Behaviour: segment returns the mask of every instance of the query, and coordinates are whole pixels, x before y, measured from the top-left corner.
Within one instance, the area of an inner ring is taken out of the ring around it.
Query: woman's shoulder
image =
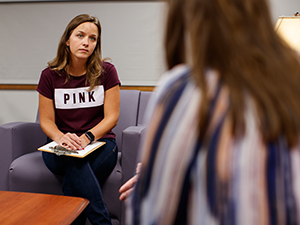
[[[181,77],[187,75],[189,72],[190,74],[190,67],[188,65],[184,64],[180,64],[175,66],[163,74],[160,80],[161,83],[166,82],[171,82],[177,80]]]
[[[43,69],[41,73],[39,81],[39,85],[46,84],[52,87],[53,87],[58,84],[63,84],[65,80],[65,75],[64,71],[58,71],[54,70],[49,67]]]
[[[54,70],[49,67],[45,67],[47,68],[43,69],[41,74],[44,76],[52,76],[56,75],[55,76],[59,75],[63,73],[63,71],[58,71]]]
[[[162,75],[157,84],[155,90],[156,93],[161,93],[166,91],[170,88],[168,87],[172,87],[174,83],[175,83],[190,76],[190,68],[189,66],[184,64],[179,64],[181,65],[178,65],[169,70]]]
[[[157,104],[166,96],[169,96],[170,92],[172,95],[173,93],[178,87],[178,85],[173,85],[176,83],[182,83],[181,80],[184,79],[184,80],[190,76],[190,67],[184,64],[181,64],[174,67],[163,74],[159,80],[154,90],[155,94],[150,100],[148,106],[148,112],[152,112]],[[148,121],[150,119],[151,113],[146,113],[149,115],[145,116],[148,118],[144,121]]]
[[[52,72],[51,68],[49,67],[47,67],[42,70],[42,74],[51,74]]]
[[[103,61],[103,67],[104,71],[108,71],[115,68],[114,64],[110,62],[106,61]]]
[[[117,72],[116,68],[113,63],[107,61],[103,61],[102,68],[103,66],[103,74],[105,77],[116,76],[117,76]]]
[[[120,85],[120,82],[117,71],[115,67],[112,63],[105,61],[103,61],[103,73],[100,79],[101,79],[101,83],[102,83],[105,89],[105,90],[109,89],[114,86],[116,85]]]

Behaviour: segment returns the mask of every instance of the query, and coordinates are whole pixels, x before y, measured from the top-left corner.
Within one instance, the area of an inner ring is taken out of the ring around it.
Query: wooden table
[[[16,192],[4,191],[0,191],[0,225],[20,225],[18,224],[26,225],[37,225],[41,224],[46,225],[46,224],[53,225],[64,225],[71,224],[85,208],[88,205],[89,201],[83,198],[62,196],[58,195],[39,194],[33,193]]]

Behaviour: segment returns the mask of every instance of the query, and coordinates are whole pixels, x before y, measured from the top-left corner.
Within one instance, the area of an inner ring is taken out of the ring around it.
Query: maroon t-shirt
[[[110,63],[104,61],[103,66],[104,71],[101,76],[101,85],[96,86],[93,90],[88,91],[88,86],[86,83],[86,75],[78,77],[71,76],[67,83],[65,84],[66,72],[64,71],[59,75],[54,71],[48,68],[42,71],[37,89],[38,92],[42,95],[53,100],[55,109],[55,121],[58,128],[65,133],[69,132],[78,134],[79,136],[96,125],[104,118],[104,111],[103,104],[105,91],[115,86],[120,84],[117,72],[114,66]],[[115,138],[115,134],[111,131],[102,138]]]

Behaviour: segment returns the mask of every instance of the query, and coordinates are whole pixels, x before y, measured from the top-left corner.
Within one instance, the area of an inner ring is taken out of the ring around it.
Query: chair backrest
[[[154,96],[152,95],[156,93],[154,92],[146,91],[142,91],[140,95],[140,100],[138,112],[138,117],[137,124],[139,125],[143,124],[144,118],[145,113],[147,108],[148,102],[151,97],[152,96]]]
[[[117,144],[118,144],[119,151],[122,151],[121,147],[122,135],[122,131],[126,128],[130,126],[136,126],[137,124],[138,111],[140,96],[140,91],[136,90],[120,90],[120,111],[119,120],[117,125],[113,130],[113,131],[116,135]]]
[[[34,122],[39,123],[40,122],[39,119],[39,108],[38,108],[36,117],[36,121]]]

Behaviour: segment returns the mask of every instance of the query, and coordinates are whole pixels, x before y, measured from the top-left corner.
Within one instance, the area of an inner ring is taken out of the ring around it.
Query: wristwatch
[[[95,137],[92,132],[88,131],[86,132],[85,133],[86,136],[90,141],[91,144],[95,139]]]

